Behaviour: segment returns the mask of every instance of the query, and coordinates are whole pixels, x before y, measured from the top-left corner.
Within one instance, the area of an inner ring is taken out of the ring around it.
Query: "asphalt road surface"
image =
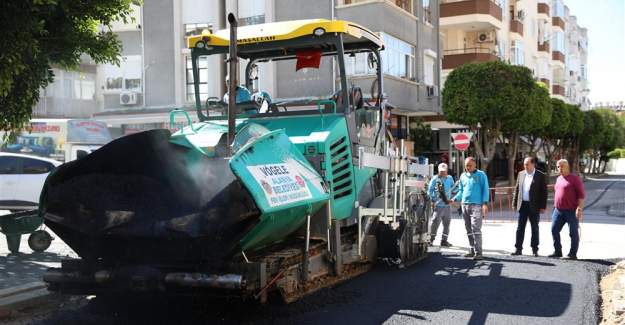
[[[285,324],[406,324],[419,323],[452,324],[596,324],[599,317],[600,304],[598,280],[615,260],[581,260],[575,261],[525,256],[513,257],[500,254],[487,254],[485,261],[475,261],[461,257],[459,252],[448,251],[434,252],[425,260],[404,270],[378,265],[370,272],[330,289],[325,289],[289,305],[275,302],[262,306],[219,301],[206,301],[179,299],[125,297],[116,299],[94,298],[77,302],[27,321],[36,324],[103,324],[148,323],[201,324],[224,323]],[[586,221],[604,224],[608,227],[612,224],[625,224],[625,218],[607,215],[609,208],[625,201],[625,182],[622,177],[608,177],[587,182]]]
[[[157,323],[195,324],[218,323],[304,324],[406,324],[426,322],[440,324],[596,324],[599,316],[598,275],[607,269],[608,261],[567,261],[547,258],[515,257],[490,257],[478,262],[452,254],[433,253],[427,260],[403,270],[381,266],[364,275],[331,289],[325,289],[290,305],[274,302],[264,306],[210,301],[199,301],[128,297],[114,300],[95,297],[78,309],[67,309],[58,311],[38,320],[34,324],[94,324]]]

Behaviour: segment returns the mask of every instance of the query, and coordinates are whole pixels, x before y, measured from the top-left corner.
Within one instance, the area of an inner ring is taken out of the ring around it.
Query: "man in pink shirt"
[[[560,238],[560,233],[565,223],[569,224],[569,234],[571,238],[571,247],[569,252],[565,259],[577,260],[577,252],[579,244],[579,232],[578,234],[579,221],[582,217],[585,194],[583,184],[579,177],[570,173],[569,165],[567,160],[562,159],[557,162],[557,167],[560,174],[556,181],[554,188],[555,192],[551,231],[553,238],[555,252],[548,257],[562,257],[562,248]]]

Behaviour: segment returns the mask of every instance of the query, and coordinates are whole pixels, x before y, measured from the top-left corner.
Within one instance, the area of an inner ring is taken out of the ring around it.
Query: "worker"
[[[237,85],[235,90],[236,96],[236,104],[243,103],[251,101],[251,94],[249,90],[247,88]],[[229,96],[228,88],[229,90],[229,76],[226,76],[226,92],[223,97],[223,102],[227,104],[228,102]],[[236,84],[236,80],[235,78],[235,82]]]
[[[560,174],[557,179],[554,188],[555,192],[554,197],[554,204],[551,229],[554,245],[554,253],[548,256],[557,258],[562,257],[562,247],[560,239],[560,232],[566,222],[569,226],[569,234],[571,238],[571,244],[569,253],[563,258],[566,259],[576,260],[579,243],[579,222],[582,218],[585,195],[584,184],[578,176],[571,173],[568,161],[565,159],[560,159],[557,163],[557,168]]]
[[[448,247],[453,246],[449,243],[448,239],[451,217],[451,212],[450,199],[452,196],[452,190],[454,183],[453,177],[448,174],[448,166],[444,163],[440,163],[438,166],[438,174],[431,179],[428,189],[428,194],[432,200],[433,208],[432,221],[430,231],[431,240],[430,241],[430,246],[434,243],[441,220],[443,224],[442,238],[440,244],[441,247]]]
[[[484,172],[476,168],[476,162],[473,157],[469,157],[464,160],[465,168],[465,172],[460,175],[459,182],[458,191],[454,198],[454,202],[461,201],[462,216],[464,220],[470,247],[469,251],[464,257],[471,257],[475,260],[479,260],[483,259],[482,250],[482,235],[481,231],[482,223],[482,219],[488,214],[488,203],[490,200],[488,178]]]

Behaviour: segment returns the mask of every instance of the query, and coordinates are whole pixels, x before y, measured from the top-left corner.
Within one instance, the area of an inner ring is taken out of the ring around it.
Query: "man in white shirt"
[[[539,234],[539,230],[538,226],[540,214],[544,213],[546,208],[547,196],[547,184],[545,175],[540,171],[536,170],[534,160],[531,156],[524,159],[524,170],[519,172],[513,196],[512,205],[513,209],[519,213],[518,218],[518,224],[516,234],[515,250],[511,255],[521,255],[526,225],[529,219],[532,232],[531,241],[531,245],[534,256],[538,256]]]

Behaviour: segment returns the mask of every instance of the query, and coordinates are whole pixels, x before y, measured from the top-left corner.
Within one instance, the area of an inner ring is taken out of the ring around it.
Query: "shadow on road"
[[[379,324],[394,316],[407,317],[409,322],[420,321],[432,321],[427,313],[454,310],[471,312],[470,324],[483,324],[490,313],[535,317],[556,317],[562,315],[571,301],[572,287],[569,283],[554,281],[544,281],[510,277],[502,274],[505,264],[509,263],[531,269],[533,274],[552,271],[557,266],[548,262],[510,258],[488,258],[479,262],[448,255],[432,254],[427,260],[404,270],[378,266],[368,273],[334,288],[322,290],[289,305],[273,302],[267,305],[245,304],[220,300],[176,299],[151,297],[146,300],[128,296],[120,299],[95,298],[77,311],[57,314],[39,323],[44,324],[90,323],[95,324],[147,322],[156,321],[160,323],[310,323]]]
[[[21,253],[15,254],[11,254],[7,256],[0,256],[0,289],[4,289],[10,287],[20,285],[31,282],[42,281],[43,274],[48,267],[50,263],[60,263],[61,259],[68,258],[54,253],[44,252],[40,253],[25,254]]]

